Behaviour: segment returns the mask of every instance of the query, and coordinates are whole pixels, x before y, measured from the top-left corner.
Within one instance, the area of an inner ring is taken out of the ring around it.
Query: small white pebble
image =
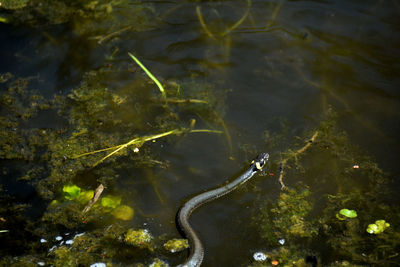
[[[60,236],[56,236],[55,239],[57,241],[61,241],[63,238]]]
[[[40,240],[41,243],[46,243],[47,241],[47,240],[43,238],[41,239]]]
[[[100,263],[95,263],[90,265],[90,267],[106,267],[106,263],[98,262]]]
[[[267,258],[266,254],[262,252],[257,252],[253,254],[253,257],[255,261],[265,261]]]
[[[36,263],[40,266],[45,266],[45,262],[38,262]]]
[[[74,240],[70,240],[72,239],[68,240],[65,242],[65,244],[70,245],[72,245],[74,242]]]
[[[281,238],[283,239],[280,239],[278,240],[279,244],[284,245],[285,243],[285,239]]]

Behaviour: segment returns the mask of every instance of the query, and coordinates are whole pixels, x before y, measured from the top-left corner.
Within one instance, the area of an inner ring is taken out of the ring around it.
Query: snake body
[[[215,189],[210,190],[195,196],[184,203],[177,213],[177,221],[179,229],[183,232],[184,236],[189,240],[189,245],[190,253],[185,262],[176,267],[196,267],[200,266],[204,257],[204,249],[200,239],[197,234],[191,226],[189,222],[189,218],[192,212],[200,206],[210,201],[218,198],[229,193],[250,179],[254,174],[262,169],[269,157],[269,153],[260,153],[252,162],[249,168],[237,178],[229,183]]]

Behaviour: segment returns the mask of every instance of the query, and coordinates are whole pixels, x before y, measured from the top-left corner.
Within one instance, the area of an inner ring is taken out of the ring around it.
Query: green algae
[[[318,233],[318,229],[316,225],[306,220],[306,218],[312,208],[312,204],[309,200],[310,190],[306,187],[300,187],[296,189],[289,189],[280,194],[276,204],[267,209],[262,209],[257,220],[260,220],[260,229],[263,238],[264,238],[275,244],[279,238],[294,239],[314,236]],[[267,203],[264,204],[269,206]]]
[[[153,250],[153,246],[152,242],[154,238],[147,229],[138,229],[140,230],[129,229],[126,234],[124,240],[126,243],[140,248],[147,248],[151,250]]]
[[[24,8],[28,4],[29,0],[2,0],[0,3],[0,8],[8,9],[12,10]]]
[[[189,247],[189,244],[187,239],[172,239],[163,244],[164,249],[165,249],[168,251],[173,253],[181,251]]]
[[[255,217],[255,224],[267,244],[277,247],[268,252],[284,266],[298,266],[294,263],[301,259],[306,259],[310,253],[315,255],[319,261],[323,261],[325,256],[318,251],[331,250],[334,255],[348,259],[347,264],[388,265],[394,263],[397,256],[396,248],[400,245],[397,234],[387,234],[386,220],[390,218],[398,218],[398,208],[386,202],[382,197],[387,190],[385,186],[387,176],[372,159],[361,153],[359,149],[351,144],[346,133],[340,130],[337,124],[337,115],[333,110],[329,110],[317,129],[318,137],[314,140],[305,153],[295,161],[288,161],[284,177],[286,186],[281,188],[281,192],[274,201],[268,200],[263,202]],[[385,220],[379,225],[369,223],[377,216],[383,216]],[[284,238],[288,244],[281,247],[276,241],[280,238]],[[319,242],[323,247],[313,251],[312,242]],[[269,263],[256,263],[252,266],[268,266]],[[282,138],[277,134],[277,140],[282,143]],[[273,145],[274,140],[269,138],[269,142]],[[351,211],[342,207],[352,207]],[[369,183],[360,183],[366,179]]]
[[[104,165],[94,168],[90,167],[101,158],[96,155],[84,158],[71,159],[75,156],[97,148],[118,143],[127,138],[137,131],[144,132],[156,128],[169,130],[176,126],[184,135],[185,131],[180,128],[184,123],[179,118],[180,109],[188,108],[197,103],[190,103],[172,108],[164,103],[148,102],[150,94],[145,94],[143,98],[136,98],[135,91],[117,91],[109,89],[104,81],[108,76],[101,70],[88,72],[80,85],[65,96],[57,95],[52,99],[47,99],[28,90],[30,79],[15,79],[11,76],[4,78],[4,85],[8,88],[0,94],[4,116],[0,117],[0,122],[4,127],[0,134],[4,138],[0,141],[2,159],[15,160],[26,160],[37,164],[29,164],[19,177],[19,181],[32,183],[38,195],[50,204],[38,220],[31,222],[36,225],[35,230],[30,229],[25,233],[35,235],[37,240],[27,247],[21,246],[25,250],[32,245],[36,248],[41,247],[36,243],[40,236],[52,240],[48,233],[55,233],[61,229],[76,229],[88,225],[92,230],[73,244],[71,248],[64,246],[57,247],[50,255],[46,263],[62,266],[86,265],[103,259],[100,254],[114,255],[117,251],[115,247],[109,246],[110,238],[97,240],[91,237],[96,230],[95,225],[100,226],[116,221],[127,221],[133,218],[135,210],[122,202],[122,196],[115,191],[111,194],[104,192],[101,198],[87,213],[83,214],[82,210],[94,196],[93,188],[100,182],[111,189],[115,183],[118,169],[122,168],[117,159],[111,160],[112,165]],[[58,128],[25,129],[20,125],[39,116],[46,111],[50,111],[56,118],[62,118],[64,125]],[[118,154],[131,160],[138,166],[160,164],[148,147],[141,147],[140,153],[128,150]],[[125,118],[120,114],[127,114],[126,108],[134,102],[136,107],[135,116]],[[24,257],[17,257],[13,259],[4,258],[3,262],[8,264],[25,262]],[[150,127],[143,123],[143,115],[157,122]],[[196,109],[196,112],[210,112],[214,108],[207,105]],[[111,239],[121,246],[134,243],[134,239],[128,239],[123,245],[117,242],[114,235]],[[87,247],[92,248],[90,256],[85,257]],[[151,251],[156,248],[144,242]],[[124,239],[122,231],[118,237]],[[190,97],[190,93],[186,90],[185,95]],[[96,177],[92,182],[88,177]],[[41,261],[40,256],[33,261]],[[142,90],[149,91],[143,85]],[[12,227],[6,229],[14,232]]]
[[[169,264],[157,258],[155,259],[154,259],[152,263],[148,266],[151,267],[168,267],[169,265]]]
[[[196,114],[208,125],[222,125],[223,105],[215,106],[223,99],[214,95],[212,90],[204,90],[209,84],[194,83],[190,84],[179,83],[175,88],[165,88],[168,93],[173,91],[178,98],[163,100],[155,96],[152,104],[157,105],[155,109],[123,91],[117,91],[100,82],[105,79],[99,70],[87,74],[81,85],[73,90],[68,97],[58,96],[49,104],[36,97],[43,108],[50,108],[67,120],[69,125],[57,130],[37,129],[26,131],[19,130],[20,121],[29,121],[41,110],[35,107],[26,110],[25,102],[15,101],[19,96],[5,96],[4,103],[22,119],[2,118],[5,131],[2,131],[2,159],[25,160],[30,163],[37,159],[44,167],[39,168],[33,167],[21,175],[21,180],[30,181],[43,198],[53,202],[43,216],[41,223],[46,224],[40,232],[57,231],[58,227],[71,229],[80,227],[84,224],[98,222],[97,226],[105,221],[104,210],[97,208],[92,210],[83,223],[79,215],[83,204],[89,200],[92,190],[83,191],[74,202],[59,201],[62,193],[61,186],[79,181],[81,188],[93,188],[97,182],[102,182],[113,190],[118,175],[116,170],[128,165],[119,164],[125,159],[132,160],[134,166],[157,166],[159,160],[146,145],[139,150],[144,153],[139,156],[131,150],[119,151],[119,156],[93,170],[87,171],[102,157],[94,155],[81,159],[71,159],[76,155],[123,143],[134,137],[149,133],[168,131],[189,124],[178,119],[183,115]],[[378,205],[373,200],[379,199],[379,191],[384,194],[385,173],[370,159],[354,155],[355,148],[350,145],[345,132],[339,132],[333,119],[322,122],[320,138],[303,159],[299,157],[289,164],[284,180],[290,188],[280,194],[276,202],[265,204],[271,210],[262,216],[274,216],[271,229],[264,229],[267,233],[264,237],[272,241],[267,245],[276,244],[276,238],[284,236],[290,240],[304,238],[313,243],[316,229],[328,237],[328,248],[338,252],[339,256],[356,262],[372,264],[390,264],[390,259],[396,257],[397,235],[390,238],[385,231],[379,234],[379,239],[359,238],[376,214],[388,220],[387,216],[396,210],[378,200],[380,207],[368,212],[368,205]],[[77,17],[72,23],[75,33],[101,43],[117,39],[120,33],[151,28],[155,20],[145,16],[146,12],[154,14],[150,7],[144,7],[137,12],[131,12],[122,19],[116,19],[113,12],[116,8],[124,9],[118,1],[70,1],[41,1],[41,5],[36,5],[35,10],[29,7],[15,12],[13,23],[25,23],[35,26],[70,22]],[[111,262],[117,248],[108,245],[111,240],[124,239],[122,234],[106,237],[102,230],[78,240],[82,246],[68,251],[63,246],[50,256],[55,258],[53,264],[61,266],[72,264],[85,265],[100,260],[106,251],[105,262]],[[287,246],[274,250],[271,254],[282,263],[291,266],[304,266],[304,256],[310,253],[297,246]],[[343,206],[354,208],[361,212],[354,222],[334,222],[334,216]],[[322,192],[317,205],[313,202],[317,189],[304,186],[318,178],[322,185],[331,185],[332,191]],[[320,221],[310,219],[313,209],[321,205],[327,209]],[[124,107],[134,104],[138,113],[125,120],[121,114],[128,113]],[[362,179],[371,181],[371,187],[359,185],[354,193],[348,191]],[[304,145],[289,143],[286,155],[295,155],[295,149]],[[23,257],[21,263],[28,267],[40,258]],[[327,168],[324,173],[314,165],[309,165],[309,160],[314,160]],[[361,257],[366,243],[370,246],[366,258]],[[293,189],[293,184],[300,180],[304,180],[303,184]],[[145,116],[149,113],[159,112],[160,116]],[[355,163],[360,164],[361,170],[352,169]],[[151,121],[152,127],[143,127],[147,121]],[[111,28],[106,26],[109,21],[114,21]],[[283,130],[279,135],[282,139],[285,135]],[[152,90],[150,85],[141,88]],[[322,161],[317,159],[321,151]],[[277,6],[277,13],[281,5],[281,1]],[[110,134],[110,127],[116,132]],[[85,252],[91,258],[85,259]],[[275,162],[271,166],[277,170]],[[119,242],[111,242],[115,247]],[[391,222],[399,218],[390,218]],[[169,137],[168,142],[175,139]],[[275,19],[276,13],[269,24]],[[276,147],[283,146],[280,142]],[[5,75],[5,81],[10,79]],[[85,177],[95,177],[91,180]],[[201,101],[196,103],[192,99]],[[355,245],[357,249],[351,250]]]

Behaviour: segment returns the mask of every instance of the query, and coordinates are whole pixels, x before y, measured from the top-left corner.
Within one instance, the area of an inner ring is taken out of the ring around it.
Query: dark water
[[[399,216],[390,212],[390,208],[399,205],[400,170],[398,162],[400,121],[400,4],[396,1],[141,1],[123,1],[113,7],[108,16],[99,19],[71,16],[58,23],[47,17],[34,21],[25,19],[0,25],[0,73],[10,72],[16,77],[34,77],[27,87],[50,100],[56,95],[66,96],[81,83],[88,71],[105,70],[101,83],[114,93],[129,100],[111,111],[126,124],[108,128],[107,132],[118,135],[108,146],[124,143],[139,135],[149,135],[166,131],[156,119],[158,115],[169,110],[154,107],[154,98],[160,97],[159,91],[128,56],[128,51],[137,56],[166,87],[170,97],[179,96],[175,84],[180,84],[183,97],[213,99],[212,114],[197,109],[173,107],[173,111],[179,118],[174,123],[187,128],[191,119],[196,119],[196,127],[223,130],[226,134],[191,133],[151,143],[144,150],[155,160],[169,163],[167,168],[157,164],[131,167],[131,158],[122,157],[106,164],[107,169],[115,167],[118,178],[107,180],[107,190],[122,195],[125,203],[137,210],[133,219],[122,223],[127,228],[143,228],[143,222],[154,236],[165,235],[167,239],[179,237],[174,220],[177,209],[190,196],[216,186],[233,177],[258,153],[266,151],[272,155],[265,175],[256,177],[238,190],[201,208],[192,215],[191,222],[200,235],[206,249],[204,266],[249,266],[255,251],[276,251],[283,246],[264,237],[260,225],[270,223],[257,215],[275,205],[283,192],[279,183],[279,166],[286,152],[300,150],[324,121],[335,120],[334,136],[346,132],[346,140],[338,145],[345,152],[329,154],[322,147],[336,138],[329,135],[301,155],[297,168],[293,159],[289,161],[284,180],[288,188],[309,187],[313,208],[307,216],[328,223],[327,194],[373,193],[375,187],[365,173],[353,175],[354,180],[347,181],[349,171],[365,157],[385,174],[381,194],[376,195],[376,204],[387,208],[370,207],[356,212],[361,213],[357,235],[343,234],[347,238],[361,241],[365,245],[354,252],[343,252],[331,243],[329,231],[310,236],[291,236],[282,232],[277,236],[287,239],[288,250],[299,253],[285,264],[315,255],[322,267],[347,260],[353,264],[378,265],[397,264],[399,256],[391,252],[372,253],[375,240],[365,232],[366,225],[380,219],[389,220],[392,237],[398,235]],[[4,157],[1,161],[3,190],[17,200],[30,205],[27,217],[39,221],[50,200],[35,192],[40,180],[47,178],[51,169],[33,182],[12,181],[23,174],[20,166],[43,164],[34,160],[11,160]],[[66,139],[76,127],[67,116],[49,112],[40,112],[36,117],[24,121],[21,127],[56,130],[65,129]],[[172,266],[185,259],[186,253],[170,254],[156,250],[138,258],[122,256],[102,260],[116,264],[149,263],[158,256]],[[80,185],[93,189],[106,179],[89,167],[78,174]],[[4,255],[28,256],[29,250],[4,250]],[[400,245],[392,240],[382,243],[397,252]],[[17,235],[34,243],[40,237]],[[364,249],[375,260],[360,258]],[[363,206],[351,201],[346,202],[347,208]],[[38,260],[47,261],[39,251],[34,253]],[[76,177],[71,181],[61,178],[62,183],[76,183]],[[142,126],[126,127],[132,121]],[[105,143],[101,145],[86,150],[102,149]],[[12,15],[12,11],[3,10],[1,14]],[[32,197],[23,198],[24,192],[28,192]],[[334,119],[329,117],[330,111],[335,113]],[[101,227],[116,222],[104,222]],[[205,24],[200,23],[199,11]],[[239,26],[231,28],[242,19]]]

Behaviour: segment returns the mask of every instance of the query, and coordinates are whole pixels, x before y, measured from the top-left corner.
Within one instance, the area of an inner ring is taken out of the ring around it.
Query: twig
[[[102,193],[104,189],[104,187],[101,183],[96,189],[93,197],[86,206],[83,210],[82,213],[83,214],[87,213],[97,201]]]
[[[315,132],[311,138],[303,147],[292,153],[291,153],[285,158],[280,161],[280,168],[279,181],[281,185],[281,190],[285,189],[286,187],[283,181],[284,169],[288,161],[292,158],[297,158],[297,156],[305,152],[311,145],[315,140],[320,132],[316,131]]]
[[[167,98],[166,97],[165,102],[170,103],[189,103],[204,104],[208,104],[208,102],[204,100],[198,99],[185,99],[171,98]]]

